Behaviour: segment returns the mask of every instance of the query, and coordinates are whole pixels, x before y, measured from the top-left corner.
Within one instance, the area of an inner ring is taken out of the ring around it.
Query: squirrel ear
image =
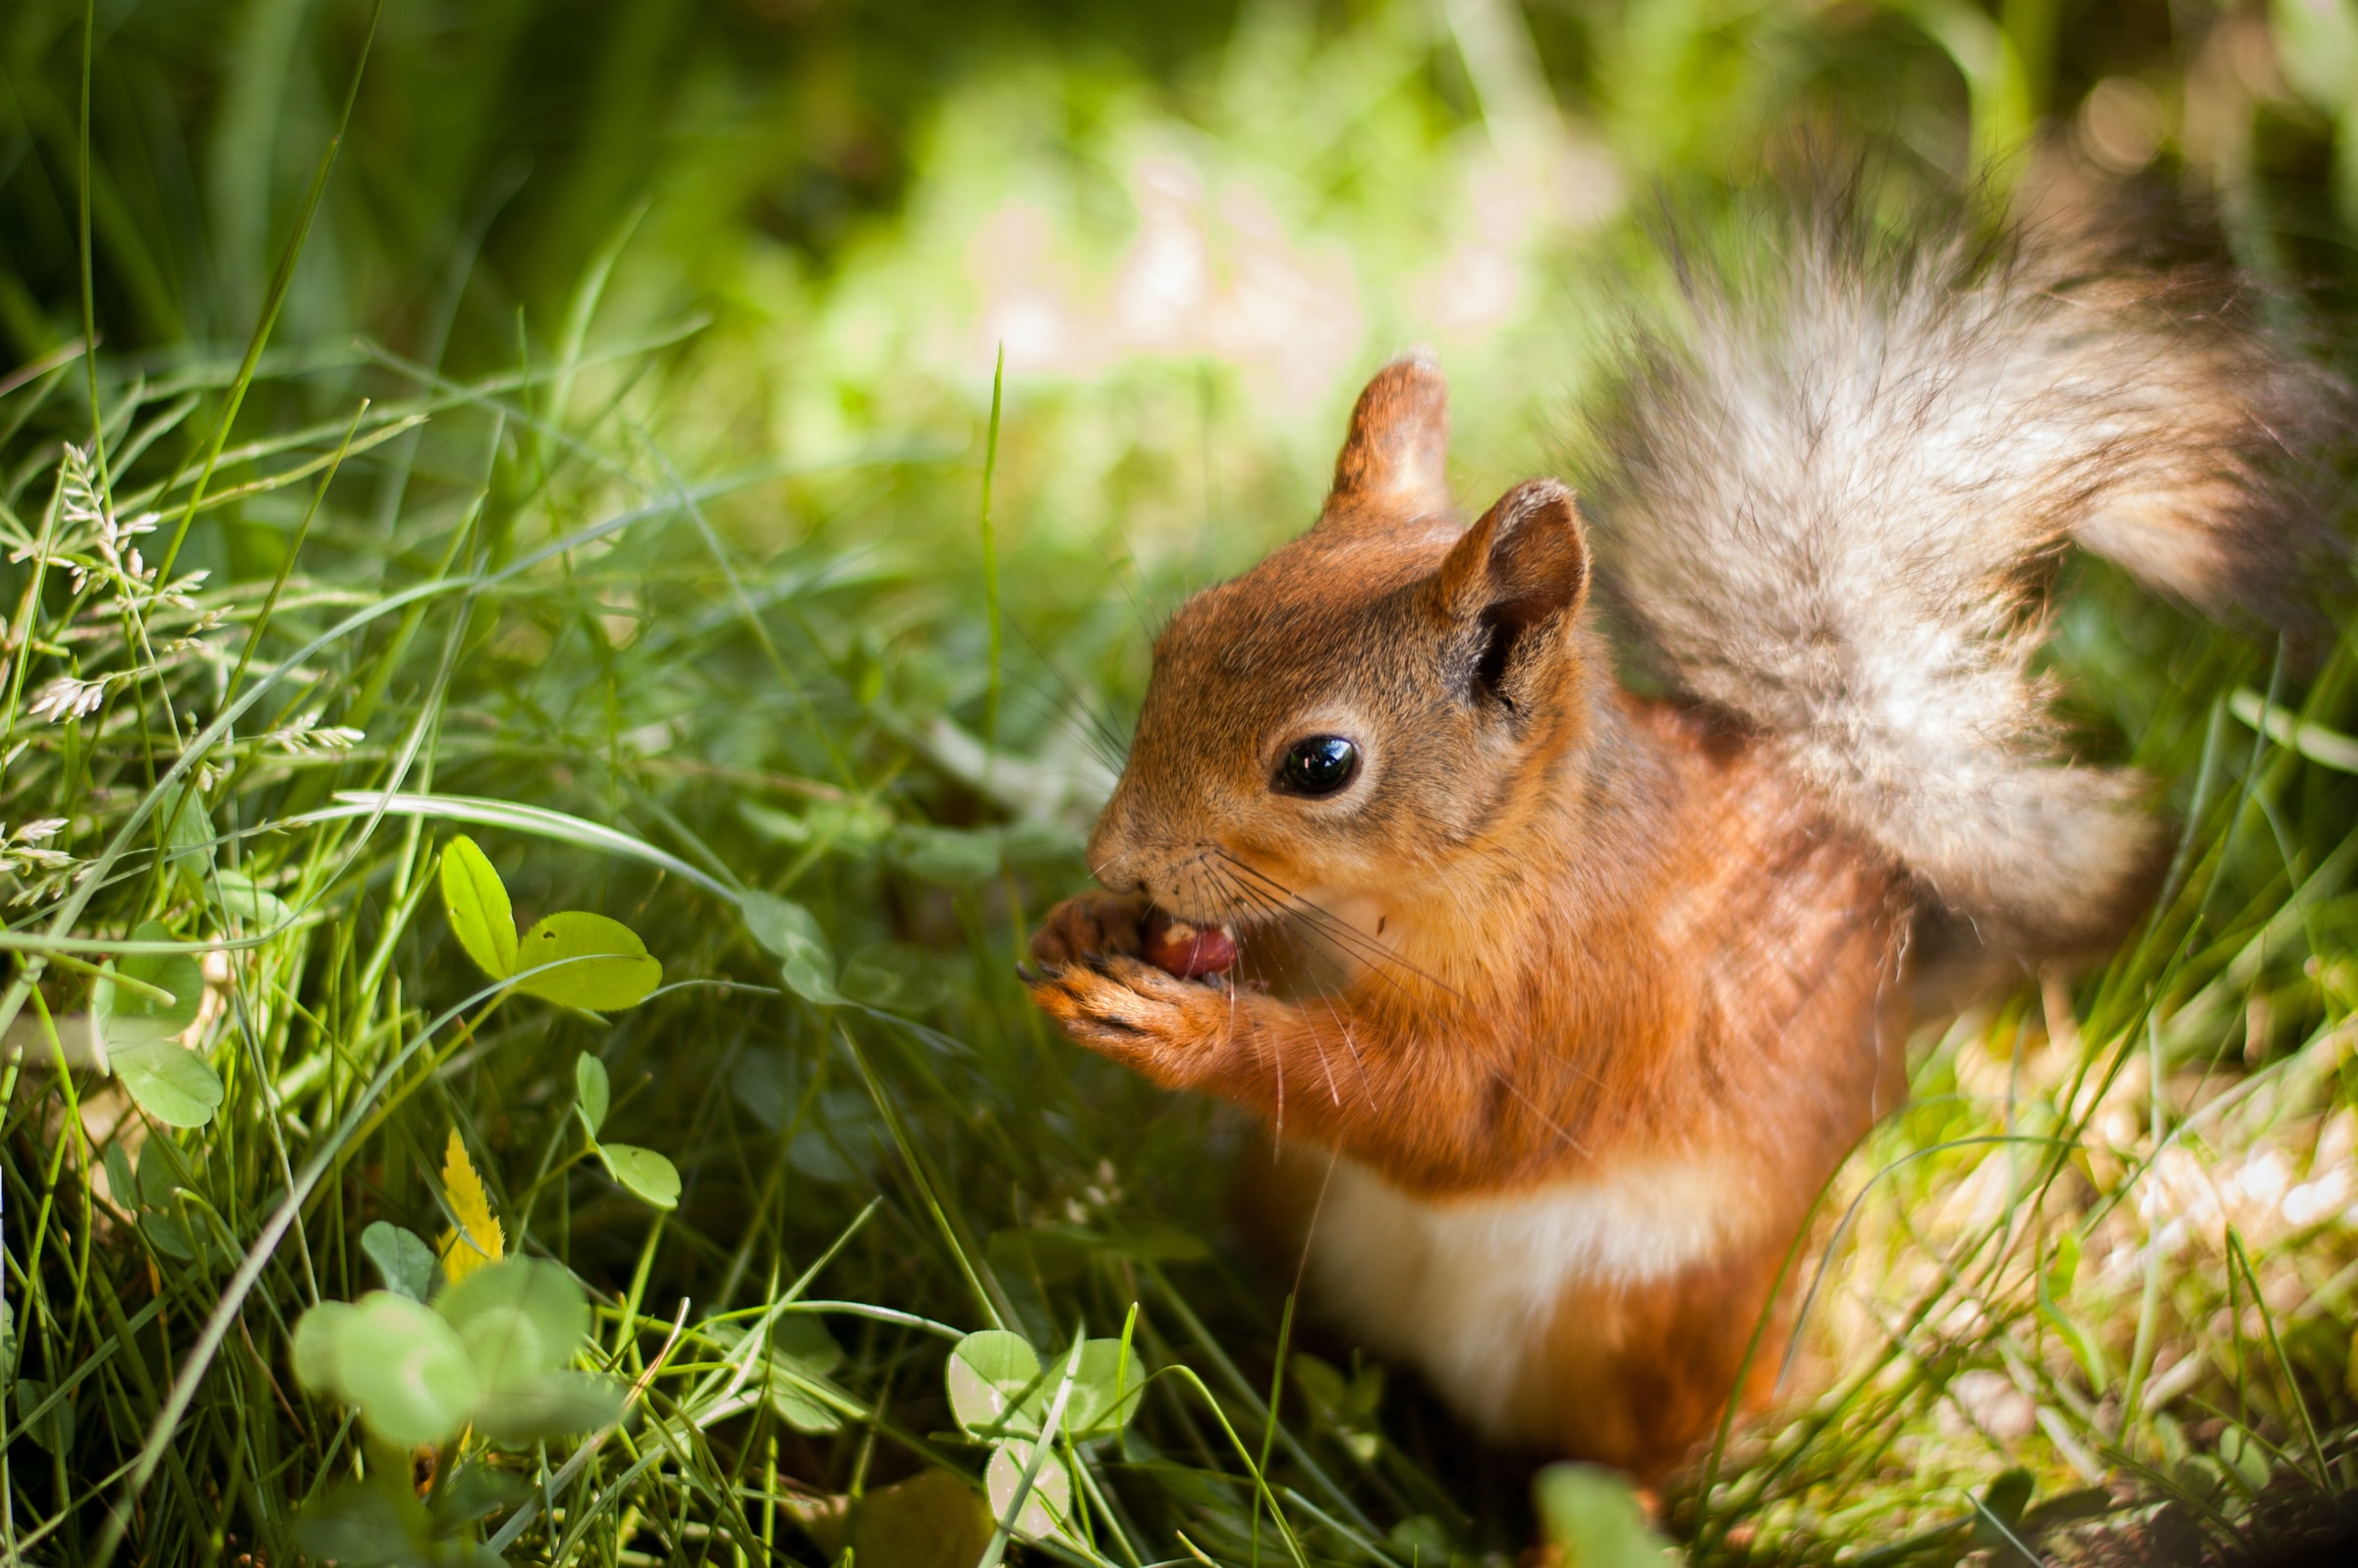
[[[1445,614],[1458,619],[1480,616],[1510,637],[1574,610],[1585,600],[1590,575],[1590,553],[1573,492],[1559,480],[1539,477],[1510,488],[1452,547],[1435,580],[1437,602]]]
[[[1446,511],[1450,505],[1445,473],[1448,440],[1446,381],[1431,354],[1421,350],[1389,363],[1371,380],[1358,399],[1321,522],[1354,512],[1379,511],[1386,521]]]

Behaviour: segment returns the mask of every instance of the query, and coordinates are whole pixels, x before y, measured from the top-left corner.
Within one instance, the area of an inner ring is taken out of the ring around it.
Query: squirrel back
[[[2237,277],[2222,266],[2126,264],[2083,241],[2037,236],[1909,243],[1878,237],[1840,201],[1774,216],[1772,261],[1748,270],[1681,259],[1676,308],[1630,343],[1620,394],[1594,431],[1603,470],[1588,474],[1603,584],[1660,677],[1761,734],[1836,819],[1882,849],[1989,943],[2048,952],[2107,937],[2159,868],[2159,835],[2139,774],[2074,764],[2061,756],[2046,686],[2026,666],[2045,631],[2041,570],[2071,542],[2206,610],[2274,606],[2300,570],[2332,550],[2301,463],[2339,400],[2329,378],[2269,341]]]

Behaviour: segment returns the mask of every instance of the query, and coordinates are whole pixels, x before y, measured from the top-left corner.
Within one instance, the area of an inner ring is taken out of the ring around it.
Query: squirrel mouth
[[[1157,909],[1149,916],[1142,933],[1142,956],[1157,968],[1182,980],[1194,980],[1225,973],[1236,965],[1240,950],[1236,934],[1228,924],[1198,924]]]

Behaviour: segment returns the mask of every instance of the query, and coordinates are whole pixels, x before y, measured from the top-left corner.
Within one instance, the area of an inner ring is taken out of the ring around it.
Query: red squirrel
[[[1773,263],[1743,271],[1687,265],[1671,318],[1633,339],[1600,430],[1596,535],[1569,486],[1549,477],[1516,484],[1468,527],[1448,496],[1443,375],[1424,355],[1386,364],[1362,393],[1317,524],[1239,578],[1190,597],[1160,635],[1132,753],[1087,849],[1101,890],[1056,907],[1032,944],[1031,994],[1071,1038],[1169,1087],[1202,1090],[1261,1113],[1283,1147],[1313,1297],[1369,1346],[1411,1362],[1487,1436],[1660,1475],[1712,1429],[1731,1397],[1762,1394],[1788,1326],[1774,1285],[1821,1189],[1873,1123],[1901,1099],[1912,992],[1934,939],[2019,963],[2095,948],[2124,928],[2153,895],[2163,842],[2145,778],[2069,759],[2031,656],[2045,632],[2045,568],[2074,542],[2201,606],[2220,608],[2290,573],[2323,534],[2302,475],[2327,382],[2255,326],[2239,280],[2217,266],[2096,264],[2084,245],[1876,239],[1860,221],[1798,210],[1773,226]],[[1142,959],[1151,921],[1213,929],[1225,968]],[[1597,608],[1600,589],[1618,634],[1662,696],[1624,689]]]

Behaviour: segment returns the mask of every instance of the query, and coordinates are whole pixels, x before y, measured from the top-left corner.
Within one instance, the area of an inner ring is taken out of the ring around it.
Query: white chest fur
[[[1636,1160],[1607,1173],[1500,1198],[1427,1201],[1403,1193],[1361,1164],[1337,1156],[1312,1230],[1307,1266],[1315,1296],[1372,1348],[1418,1363],[1463,1415],[1496,1437],[1511,1436],[1509,1410],[1527,1360],[1548,1328],[1567,1285],[1656,1279],[1714,1253],[1747,1227],[1738,1173],[1713,1162],[1663,1159]]]

